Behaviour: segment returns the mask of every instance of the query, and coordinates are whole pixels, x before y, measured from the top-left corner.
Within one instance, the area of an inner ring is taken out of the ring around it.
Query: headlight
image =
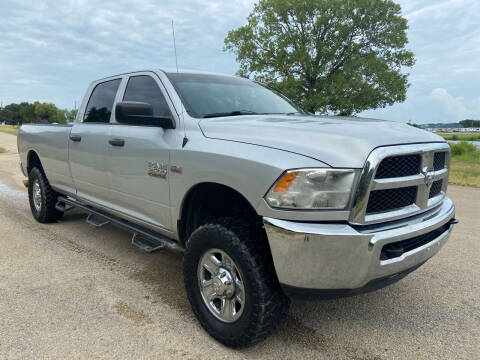
[[[349,205],[350,196],[356,173],[355,170],[347,169],[331,169],[323,168],[321,169],[311,169],[291,170],[286,172],[273,186],[267,194],[265,198],[270,206],[279,208],[298,209],[344,209]]]

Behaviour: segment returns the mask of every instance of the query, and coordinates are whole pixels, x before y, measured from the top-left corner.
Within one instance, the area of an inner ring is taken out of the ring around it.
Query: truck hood
[[[373,149],[382,146],[415,143],[444,142],[443,138],[429,132],[402,123],[373,119],[321,116],[262,115],[248,115],[206,119],[201,120],[199,124],[204,135],[209,138],[246,143],[278,149],[311,157],[333,167],[362,168],[368,156]]]

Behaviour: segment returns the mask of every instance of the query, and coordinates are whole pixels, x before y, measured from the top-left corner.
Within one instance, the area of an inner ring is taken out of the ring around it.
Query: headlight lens
[[[356,171],[351,169],[303,169],[287,171],[274,185],[265,197],[270,206],[279,208],[298,209],[345,209],[348,205],[353,184],[355,179]]]

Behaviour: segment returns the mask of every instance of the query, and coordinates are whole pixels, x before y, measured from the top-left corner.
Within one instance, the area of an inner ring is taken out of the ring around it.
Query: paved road
[[[130,246],[128,233],[112,227],[93,229],[84,223],[84,216],[78,213],[69,214],[61,223],[46,225],[36,223],[30,215],[25,191],[22,187],[14,136],[0,133],[0,145],[8,150],[0,156],[0,358],[180,358],[203,359],[221,358],[310,359],[344,358],[365,359],[467,359],[480,358],[480,189],[451,186],[448,192],[457,204],[457,216],[461,221],[450,240],[438,255],[404,280],[377,292],[344,299],[314,302],[294,302],[288,319],[276,334],[263,343],[242,351],[233,351],[215,342],[201,329],[191,312],[183,289],[180,254],[166,252],[148,255]]]

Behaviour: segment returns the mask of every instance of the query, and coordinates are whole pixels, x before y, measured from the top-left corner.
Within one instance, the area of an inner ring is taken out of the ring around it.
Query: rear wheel
[[[43,171],[36,167],[34,167],[29,174],[29,183],[28,190],[30,207],[33,216],[38,222],[45,223],[54,222],[62,218],[63,212],[57,210],[55,207],[58,195],[51,187]]]
[[[193,310],[202,325],[210,335],[225,345],[236,348],[248,346],[264,339],[273,332],[288,312],[289,300],[281,290],[276,277],[264,232],[255,224],[227,218],[204,225],[193,232],[187,243],[183,266],[186,291]]]

